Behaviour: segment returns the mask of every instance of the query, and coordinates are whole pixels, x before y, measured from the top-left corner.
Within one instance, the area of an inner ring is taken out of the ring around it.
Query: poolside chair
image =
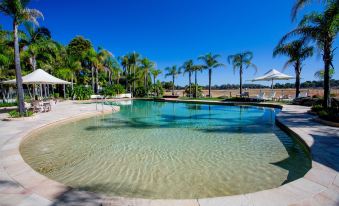
[[[277,92],[271,91],[269,95],[265,100],[274,100],[276,95],[276,93]]]
[[[306,92],[302,92],[299,94],[299,98],[304,98],[308,97],[308,93]]]
[[[293,101],[293,98],[289,95],[281,95],[278,100],[278,101],[282,101],[289,102]]]
[[[32,108],[34,113],[43,112],[44,110],[44,108],[42,102],[38,100],[33,100],[31,103],[31,108]]]
[[[263,92],[259,92],[259,94],[253,99],[256,99],[258,101],[264,101],[265,99],[265,93]]]
[[[237,97],[244,98],[249,98],[249,92],[244,92],[239,95],[237,95]]]

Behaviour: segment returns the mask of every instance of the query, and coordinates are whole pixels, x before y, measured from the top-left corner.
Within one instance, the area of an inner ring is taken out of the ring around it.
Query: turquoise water
[[[180,199],[214,197],[247,193],[277,187],[285,183],[301,177],[310,169],[311,163],[309,156],[299,143],[279,129],[274,122],[277,110],[269,108],[176,103],[172,103],[145,101],[133,101],[131,105],[121,106],[121,111],[115,114],[92,118],[56,126],[41,130],[24,141],[21,147],[21,152],[25,161],[36,170],[52,179],[73,187],[101,193],[113,196],[136,197],[158,199]]]

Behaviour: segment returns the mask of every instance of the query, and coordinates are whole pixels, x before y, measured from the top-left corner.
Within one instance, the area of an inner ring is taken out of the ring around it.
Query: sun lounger
[[[299,94],[299,98],[304,98],[308,97],[308,93],[306,92],[302,92]]]
[[[276,92],[272,92],[274,91],[270,92],[269,96],[266,98],[264,99],[267,100],[274,100],[276,95]]]
[[[264,101],[266,97],[265,98],[265,93],[263,92],[259,92],[259,93],[254,99],[258,100],[259,101]]]
[[[237,97],[244,98],[249,98],[249,92],[244,92],[239,95],[237,95]]]
[[[287,95],[281,95],[278,100],[279,101],[289,101],[289,102],[293,101],[293,98],[291,96]]]

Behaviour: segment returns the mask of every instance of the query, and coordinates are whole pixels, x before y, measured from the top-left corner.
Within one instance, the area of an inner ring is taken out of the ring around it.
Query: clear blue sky
[[[241,1],[237,0],[95,0],[32,0],[29,7],[41,10],[45,16],[45,20],[39,22],[51,30],[54,39],[66,45],[75,35],[81,35],[91,40],[95,47],[101,46],[113,52],[115,56],[120,56],[132,51],[138,52],[156,62],[159,69],[174,65],[180,65],[187,59],[195,59],[200,55],[210,52],[222,55],[221,61],[225,64],[228,55],[248,50],[254,52],[253,62],[259,67],[258,76],[273,68],[281,70],[286,57],[272,58],[272,51],[281,36],[295,27],[296,23],[291,22],[290,13],[294,0],[245,0]],[[239,79],[238,74],[234,74],[231,66],[227,64],[227,68],[214,70],[212,80],[212,84],[238,83]],[[313,73],[323,67],[320,55],[316,56],[306,61],[302,72],[303,80],[314,80]],[[0,23],[7,29],[11,29],[9,18],[0,15]],[[199,75],[199,84],[207,85],[207,71]],[[246,71],[244,79],[252,79],[255,71],[251,69]],[[177,82],[181,85],[187,84],[187,77],[180,75]],[[339,65],[338,53],[334,60],[334,65],[337,69]],[[321,9],[320,5],[315,4],[308,9]],[[284,72],[293,75],[293,69],[289,68]],[[339,70],[334,78],[339,80]],[[335,46],[339,46],[337,40]],[[159,78],[164,79],[163,75]]]

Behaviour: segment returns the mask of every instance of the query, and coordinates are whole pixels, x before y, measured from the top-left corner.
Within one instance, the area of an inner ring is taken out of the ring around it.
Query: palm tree
[[[111,86],[113,82],[113,74],[116,79],[116,83],[119,84],[120,79],[122,71],[122,70],[117,60],[113,56],[106,58],[104,65],[105,71],[109,72],[108,73],[108,81]]]
[[[151,73],[153,76],[154,86],[156,83],[156,79],[161,73],[162,75],[162,70],[158,69],[153,69],[152,68]]]
[[[205,69],[208,69],[209,75],[209,97],[211,97],[211,83],[212,73],[212,69],[224,66],[223,64],[218,62],[217,58],[221,57],[219,56],[221,55],[213,55],[210,53],[207,54],[203,56],[200,56],[198,59],[203,61]]]
[[[150,71],[154,68],[155,64],[155,63],[151,61],[147,58],[143,58],[142,60],[141,58],[140,64],[141,62],[141,67],[139,67],[143,70],[141,70],[143,75],[144,82],[144,86],[148,92],[148,78],[150,74]]]
[[[322,52],[322,55],[324,63],[324,99],[323,105],[326,109],[331,106],[330,91],[330,67],[334,68],[332,61],[333,61],[334,53],[333,44],[336,37],[338,33],[339,27],[339,20],[338,22],[339,14],[339,3],[334,3],[328,5],[324,13],[323,14],[315,12],[313,12],[309,15],[305,15],[299,24],[297,28],[285,35],[281,40],[279,44],[281,44],[291,37],[300,36],[306,40],[311,40],[315,42]]]
[[[66,62],[66,68],[69,69],[70,73],[71,87],[73,91],[73,89],[76,75],[74,74],[82,69],[81,62],[71,57],[67,57]]]
[[[9,39],[10,34],[8,31],[2,30],[1,24],[0,26],[0,69],[3,75],[1,76],[4,77],[5,77],[4,73],[5,67],[9,67],[10,61],[11,63],[12,51],[13,49],[8,45],[10,38]],[[2,80],[4,80],[4,78],[0,78]]]
[[[302,62],[307,58],[312,56],[313,54],[313,47],[307,47],[305,39],[300,39],[302,40],[296,40],[286,44],[280,44],[274,49],[273,56],[275,57],[278,55],[285,55],[289,57],[287,61],[284,66],[285,70],[288,66],[293,65],[295,70],[296,78],[295,86],[296,88],[296,98],[298,98],[300,93],[300,81],[302,66]]]
[[[185,62],[184,63],[181,67],[183,70],[184,68],[184,72],[182,73],[186,74],[184,73],[188,73],[189,77],[189,97],[193,96],[192,95],[191,84],[192,83],[191,79],[193,70],[192,71],[193,64],[193,60],[189,60]]]
[[[92,86],[92,90],[94,93],[96,89],[95,82],[95,72],[97,65],[98,67],[99,61],[98,63],[97,53],[94,48],[90,48],[87,52],[84,53],[84,58],[91,70],[91,78]]]
[[[317,79],[323,80],[324,78],[324,70],[322,70],[324,69],[320,70],[316,72],[315,71],[314,77],[319,78]],[[330,72],[330,78],[332,78],[335,73],[335,70],[332,68],[331,67],[329,74]]]
[[[256,70],[254,71],[257,72],[257,67],[256,65],[252,63],[253,55],[253,53],[249,51],[244,52],[228,56],[228,63],[233,65],[233,68],[234,72],[238,69],[239,69],[240,83],[240,94],[242,94],[242,81],[244,69],[249,69],[247,68],[252,67]]]
[[[98,50],[97,54],[98,64],[96,67],[96,90],[98,93],[99,79],[99,70],[103,70],[109,72],[111,71],[109,67],[111,66],[111,62],[112,60],[113,54],[107,50],[102,48],[103,47],[99,47]]]
[[[130,68],[132,71],[129,72],[133,73],[133,80],[134,78],[133,85],[133,93],[135,90],[136,84],[135,86],[136,80],[136,75],[137,69],[139,65],[140,59],[140,54],[139,54],[135,52],[134,52],[130,54],[129,53],[128,57]]]
[[[195,78],[195,98],[197,98],[198,88],[197,76],[197,72],[200,71],[200,72],[206,67],[202,65],[193,65],[191,68],[192,72],[194,72]]]
[[[30,0],[2,0],[0,3],[0,11],[6,15],[10,16],[13,20],[13,27],[14,47],[16,79],[18,98],[18,106],[20,115],[23,116],[25,112],[24,98],[24,94],[22,82],[22,78],[20,60],[19,42],[18,33],[18,29],[19,25],[23,23],[28,21],[38,25],[37,18],[43,18],[43,14],[39,11],[35,9],[30,9],[26,8]]]
[[[128,79],[127,77],[129,74],[130,67],[128,55],[123,55],[125,56],[121,56],[118,58],[120,62],[123,69],[123,73],[125,77],[125,81],[126,85],[125,84],[126,90],[127,92],[128,90]]]
[[[172,78],[172,84],[173,82],[172,89],[172,96],[174,96],[175,80],[176,77],[180,74],[181,74],[181,70],[179,67],[179,70],[175,64],[174,66],[165,68],[165,69],[167,72],[165,75],[165,77],[171,76]]]
[[[29,22],[25,22],[24,24],[27,32],[22,34],[21,40],[19,43],[23,46],[27,47],[27,50],[25,50],[25,53],[27,53],[29,57],[29,62],[32,67],[33,71],[35,71],[37,66],[37,55],[41,56],[43,57],[39,59],[47,60],[45,59],[49,59],[53,58],[51,56],[53,52],[56,48],[56,44],[51,39],[51,34],[49,30],[47,28],[43,27],[35,28],[35,25]]]
[[[293,21],[294,20],[295,20],[299,11],[305,6],[310,3],[314,1],[310,0],[296,0],[296,1],[292,9],[291,16]],[[321,2],[328,5],[331,4],[336,4],[334,3],[338,4],[338,1],[336,0],[322,0]],[[318,2],[320,2],[319,0]]]

